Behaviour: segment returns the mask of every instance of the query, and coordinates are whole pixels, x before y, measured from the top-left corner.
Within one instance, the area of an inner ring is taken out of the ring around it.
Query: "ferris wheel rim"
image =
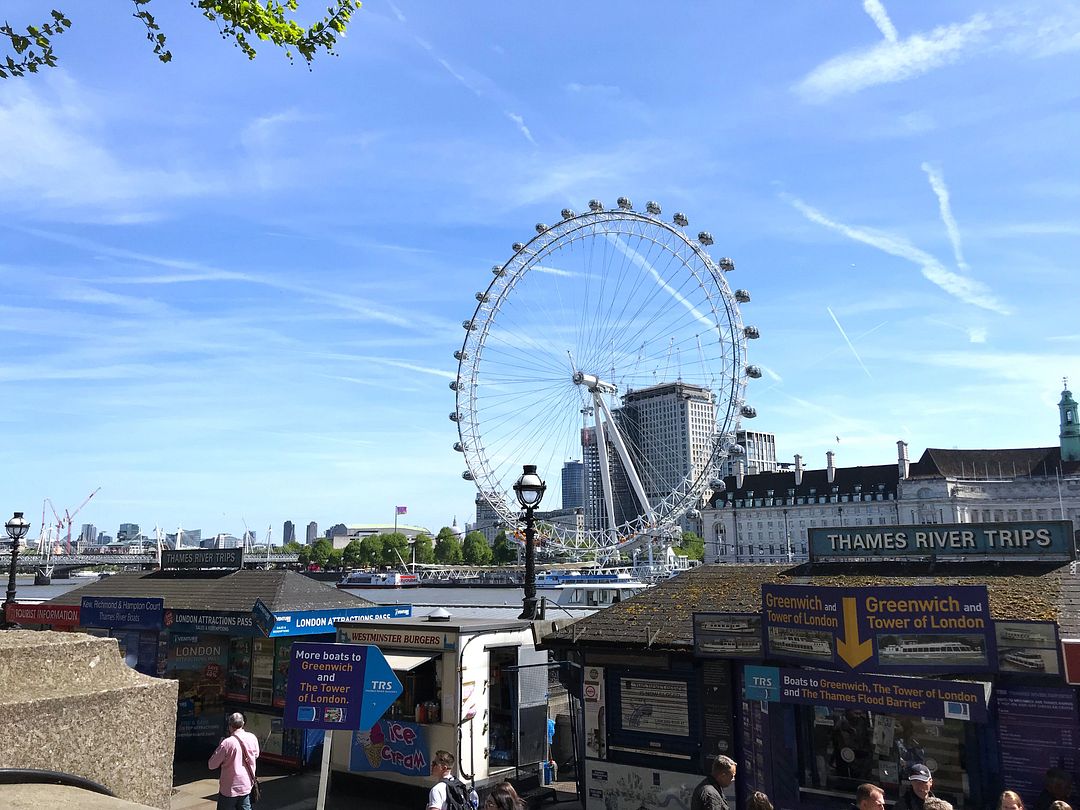
[[[688,476],[657,504],[660,518],[639,516],[619,525],[618,549],[640,542],[645,535],[671,530],[707,489],[715,466],[734,439],[746,385],[746,342],[739,305],[720,268],[702,244],[655,215],[621,208],[617,210],[595,210],[567,215],[553,227],[537,225],[537,233],[524,243],[515,243],[511,258],[492,269],[494,277],[483,292],[477,294],[478,303],[470,320],[463,323],[467,331],[458,356],[458,373],[454,384],[456,404],[452,417],[457,423],[459,444],[468,468],[465,475],[475,482],[480,495],[503,522],[513,527],[520,519],[520,509],[509,496],[505,480],[496,472],[485,451],[481,421],[476,402],[476,388],[488,339],[502,305],[540,260],[566,245],[614,233],[651,241],[671,253],[704,290],[711,306],[711,324],[730,370],[722,376],[723,392],[716,395],[715,430],[707,462],[696,475]],[[611,529],[563,531],[552,525],[554,546],[567,549],[590,550],[605,544]],[[660,234],[669,242],[662,244],[654,234]],[[690,251],[685,258],[678,250]]]

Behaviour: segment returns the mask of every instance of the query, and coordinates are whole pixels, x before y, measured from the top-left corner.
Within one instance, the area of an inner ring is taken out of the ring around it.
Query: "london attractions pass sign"
[[[937,524],[808,528],[810,561],[917,558],[1015,560],[1029,559],[1069,561],[1076,558],[1071,522],[1067,521]]]

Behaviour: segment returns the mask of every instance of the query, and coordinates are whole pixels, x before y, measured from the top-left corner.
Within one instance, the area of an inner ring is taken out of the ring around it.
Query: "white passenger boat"
[[[974,647],[955,641],[928,642],[916,640],[904,639],[899,642],[882,647],[879,652],[879,658],[933,659],[938,658],[952,660],[979,660],[985,658],[985,651],[978,647]]]
[[[387,572],[355,571],[347,574],[342,580],[337,583],[337,587],[345,589],[352,588],[392,588],[415,587],[421,585],[418,575],[393,571]]]

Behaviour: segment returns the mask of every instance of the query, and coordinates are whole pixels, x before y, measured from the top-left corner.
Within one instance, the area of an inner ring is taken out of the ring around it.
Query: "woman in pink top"
[[[251,793],[254,785],[256,761],[260,752],[258,741],[254,735],[244,730],[245,720],[243,715],[237,711],[228,717],[229,735],[223,739],[209,760],[209,768],[214,769],[220,768],[218,810],[251,810]]]

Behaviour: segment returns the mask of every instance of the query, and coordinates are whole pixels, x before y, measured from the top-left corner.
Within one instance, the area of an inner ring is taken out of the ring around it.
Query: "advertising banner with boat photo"
[[[1049,621],[997,621],[995,625],[999,671],[1052,676],[1061,675],[1061,668],[1057,623]]]
[[[762,597],[764,638],[767,658],[866,671],[921,674],[931,672],[993,672],[998,668],[996,639],[985,586],[826,587],[779,585],[762,585]]]
[[[763,657],[762,614],[740,613],[699,612],[694,614],[694,646],[695,656],[702,658],[741,658],[759,660]]]

